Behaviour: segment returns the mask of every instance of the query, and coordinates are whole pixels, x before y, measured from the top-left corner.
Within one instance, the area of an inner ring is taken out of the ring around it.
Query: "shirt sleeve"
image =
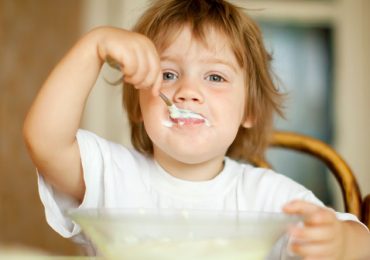
[[[79,130],[77,134],[77,139],[80,151],[82,165],[86,189],[82,203],[80,204],[73,198],[58,191],[48,183],[45,180],[39,172],[38,175],[38,183],[40,199],[44,206],[47,223],[58,233],[62,236],[68,238],[73,237],[75,241],[83,243],[86,239],[81,236],[77,236],[81,231],[80,227],[71,220],[67,212],[72,209],[83,208],[99,208],[102,204],[104,162],[102,154],[110,152],[105,140],[86,130]]]

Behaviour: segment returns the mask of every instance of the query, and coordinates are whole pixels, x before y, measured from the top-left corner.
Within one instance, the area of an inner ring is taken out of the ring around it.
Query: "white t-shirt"
[[[78,243],[79,237],[75,236],[81,232],[80,227],[72,222],[65,214],[66,210],[77,207],[82,208],[154,208],[228,210],[278,212],[282,212],[282,206],[293,199],[301,199],[323,206],[322,202],[315,197],[312,192],[290,179],[271,170],[260,168],[256,168],[250,165],[237,162],[225,156],[224,167],[221,173],[211,180],[195,182],[178,179],[168,173],[157,163],[151,158],[145,156],[133,149],[129,149],[121,145],[113,143],[85,130],[79,130],[77,136],[81,157],[86,191],[83,200],[80,205],[73,199],[58,192],[39,175],[38,180],[40,197],[44,205],[47,222],[57,232],[64,237],[75,237]],[[345,220],[353,220],[358,221],[355,216],[345,213],[337,213],[338,218]]]

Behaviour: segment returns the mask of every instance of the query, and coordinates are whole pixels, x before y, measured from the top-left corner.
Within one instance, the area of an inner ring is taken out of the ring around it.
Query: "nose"
[[[183,103],[188,102],[203,103],[204,99],[202,92],[200,90],[200,83],[195,81],[191,82],[192,81],[185,81],[181,82],[179,87],[177,88],[173,98],[175,103]]]

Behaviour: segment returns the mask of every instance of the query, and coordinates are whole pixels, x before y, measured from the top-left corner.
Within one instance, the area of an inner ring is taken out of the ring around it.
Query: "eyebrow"
[[[200,62],[207,64],[221,64],[225,65],[229,67],[235,72],[237,72],[237,68],[233,63],[221,58],[213,57],[206,57],[199,60],[202,61]],[[160,56],[160,59],[174,62],[178,62],[180,60],[174,57],[165,55],[166,56]]]
[[[237,69],[235,65],[227,60],[221,58],[213,57],[207,57],[202,59],[201,58],[201,62],[206,63],[212,63],[221,64],[225,65],[229,67],[235,72],[237,72]]]
[[[178,62],[180,60],[176,58],[171,56],[166,55],[164,56],[161,55],[160,58],[161,62],[163,60],[174,62]]]

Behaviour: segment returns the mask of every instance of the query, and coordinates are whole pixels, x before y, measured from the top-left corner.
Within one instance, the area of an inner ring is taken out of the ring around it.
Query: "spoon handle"
[[[173,105],[171,101],[161,92],[159,92],[159,95],[166,104],[166,105],[170,107],[171,106]]]
[[[106,61],[107,64],[111,67],[117,70],[121,71],[121,65],[115,60],[109,56],[107,56],[105,61]]]
[[[111,67],[120,71],[121,71],[121,66],[117,61],[113,59],[109,56],[107,56],[106,61],[110,67]],[[171,107],[173,105],[171,101],[161,92],[159,92],[159,95],[166,104],[167,106]],[[121,78],[120,81],[122,80]]]

